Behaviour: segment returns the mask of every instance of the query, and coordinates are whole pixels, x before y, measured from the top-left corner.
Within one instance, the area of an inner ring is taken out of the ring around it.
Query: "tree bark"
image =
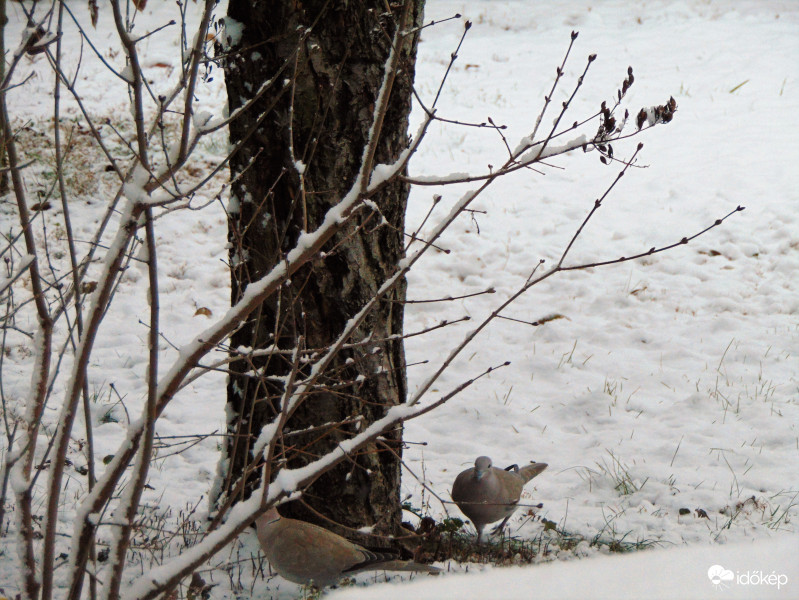
[[[378,0],[341,1],[230,0],[225,28],[231,43],[225,67],[230,112],[251,98],[263,83],[288,65],[256,107],[231,124],[230,135],[234,144],[255,127],[255,131],[231,162],[232,179],[229,229],[233,301],[238,300],[248,284],[272,269],[295,244],[302,231],[314,232],[327,212],[350,187],[357,176],[401,5]],[[271,298],[233,335],[232,346],[294,348],[302,335],[305,348],[323,349],[339,336],[348,320],[370,299],[403,256],[403,232],[408,186],[397,180],[373,199],[380,211],[361,211],[326,246],[323,254],[292,277],[278,297]],[[369,342],[341,352],[320,387],[306,397],[289,422],[285,431],[314,430],[285,436],[277,454],[293,468],[327,452],[407,397],[403,341],[387,337],[402,334],[405,285],[403,280],[365,321],[350,342]],[[349,528],[375,524],[377,532],[396,533],[400,523],[399,485],[402,430],[398,428],[348,462],[326,473],[283,511],[293,517],[320,522],[314,510]],[[252,438],[275,416],[283,387],[275,378],[290,372],[290,357],[274,357],[234,363],[228,385],[228,493],[252,461]],[[404,44],[401,70],[396,78],[375,159],[377,163],[392,163],[408,144],[407,132],[416,50],[415,36]],[[413,3],[410,23],[420,23],[423,0],[405,0]],[[233,492],[246,496],[257,481],[258,470],[248,472],[246,489]],[[274,103],[274,107],[258,126],[256,119]]]

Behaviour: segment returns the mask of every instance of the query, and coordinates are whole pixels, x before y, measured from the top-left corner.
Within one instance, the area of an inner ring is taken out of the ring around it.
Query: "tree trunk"
[[[392,3],[393,16],[384,0],[341,1],[230,0],[225,29],[231,43],[225,68],[230,111],[235,110],[287,64],[278,81],[253,108],[231,124],[230,135],[234,144],[255,127],[255,132],[231,161],[232,180],[229,235],[231,244],[232,300],[237,302],[247,285],[269,271],[296,242],[302,231],[314,232],[325,214],[352,185],[361,161],[376,98],[401,6]],[[370,299],[403,256],[403,232],[408,186],[397,180],[374,198],[380,213],[362,211],[327,244],[322,255],[293,276],[278,297],[271,298],[233,335],[232,346],[294,348],[300,335],[306,348],[323,349],[339,336],[348,320]],[[288,424],[287,431],[316,428],[304,434],[286,435],[277,455],[293,468],[327,452],[407,397],[403,341],[388,338],[402,333],[405,281],[383,300],[349,342],[371,341],[342,351],[323,380],[324,387],[307,396]],[[355,457],[325,474],[304,492],[301,502],[292,502],[283,513],[319,523],[309,507],[350,528],[374,523],[377,532],[396,533],[400,522],[399,486],[402,433],[399,427]],[[228,385],[229,493],[252,461],[252,440],[277,412],[282,386],[274,378],[290,372],[289,356],[234,363]],[[416,49],[416,39],[406,41],[375,159],[377,163],[392,163],[408,143],[407,131]],[[412,0],[410,23],[420,23],[423,0]],[[259,477],[257,469],[247,474],[246,496]],[[258,126],[256,121],[273,103],[274,107]],[[299,36],[311,27],[308,37],[302,43]]]

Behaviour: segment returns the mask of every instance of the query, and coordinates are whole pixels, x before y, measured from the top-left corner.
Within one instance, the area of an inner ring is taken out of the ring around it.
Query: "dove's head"
[[[486,456],[481,456],[476,459],[475,464],[475,474],[477,479],[481,479],[492,467],[492,459]]]

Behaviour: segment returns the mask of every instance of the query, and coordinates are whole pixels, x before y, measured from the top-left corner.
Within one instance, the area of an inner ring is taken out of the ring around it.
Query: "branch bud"
[[[648,119],[648,115],[646,110],[642,108],[639,112],[636,119],[637,128],[640,130]]]

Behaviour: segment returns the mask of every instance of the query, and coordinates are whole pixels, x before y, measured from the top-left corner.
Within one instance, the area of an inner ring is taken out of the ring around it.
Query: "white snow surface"
[[[389,583],[376,588],[344,588],[329,594],[330,600],[438,600],[446,597],[464,600],[552,598],[566,600],[605,599],[633,600],[666,598],[684,600],[701,600],[713,598],[749,600],[790,598],[799,576],[799,565],[796,559],[799,544],[794,536],[774,541],[758,541],[710,547],[701,545],[636,553],[622,556],[601,556],[569,561],[557,561],[532,567],[482,568],[478,572],[451,576],[422,576],[409,583]],[[708,573],[712,567],[722,567],[712,571],[721,575],[718,580],[712,580]]]
[[[500,466],[534,460],[550,463],[547,470],[527,486],[521,508],[509,524],[508,535],[554,548],[535,565],[506,568],[440,563],[446,574],[395,585],[379,585],[384,576],[360,575],[355,586],[332,592],[332,598],[798,598],[799,587],[799,175],[799,3],[786,0],[557,2],[427,0],[425,20],[464,17],[422,31],[415,84],[421,97],[431,103],[466,20],[473,22],[438,104],[438,117],[501,124],[511,149],[530,134],[573,30],[580,31],[552,106],[567,100],[590,52],[598,55],[563,123],[580,120],[614,99],[630,64],[636,77],[624,103],[631,113],[675,98],[679,107],[673,122],[614,145],[615,157],[629,156],[641,140],[640,166],[625,175],[582,233],[565,264],[602,261],[667,245],[700,231],[740,205],[747,208],[686,246],[621,265],[557,274],[526,293],[495,322],[480,334],[422,401],[432,401],[489,367],[512,362],[482,378],[444,406],[406,424],[404,461],[429,489],[408,472],[401,491],[419,511],[435,517],[462,517],[447,495],[455,476],[483,454]],[[471,320],[406,341],[410,397],[459,341],[526,280],[540,259],[555,263],[585,216],[620,170],[600,163],[596,152],[550,158],[543,175],[524,169],[493,184],[436,244],[441,247],[418,262],[408,276],[408,299],[460,297],[492,288],[497,291],[448,302],[408,304],[404,325],[408,333],[468,315]],[[173,213],[157,220],[163,337],[180,348],[230,308],[224,204],[216,202],[199,211]],[[218,374],[203,376],[181,392],[165,412],[157,430],[166,445],[199,433],[210,436],[179,453],[165,445],[151,470],[143,500],[151,514],[168,520],[199,503],[199,520],[216,473],[225,416],[225,378]],[[99,337],[90,374],[98,458],[115,452],[146,396],[146,269],[130,267]],[[507,148],[496,131],[435,123],[410,165],[410,175],[428,179],[455,173],[483,174],[507,160]],[[295,598],[300,590],[277,576],[261,577],[246,561],[258,551],[254,534],[247,534],[214,561],[237,574],[209,573],[212,598]],[[8,91],[11,115],[45,131],[52,108],[52,77],[43,54],[22,58],[14,82],[34,73],[28,84]],[[116,120],[130,120],[125,86],[86,49],[76,84],[90,112]],[[158,89],[168,90],[177,76],[180,53],[173,26],[141,42],[142,68]],[[405,228],[416,232],[436,193],[443,197],[419,235],[423,237],[475,183],[413,188]],[[7,398],[25,398],[33,365],[28,338],[9,332],[2,381]],[[584,543],[571,551],[557,551],[557,534],[544,531],[543,518],[585,539],[620,540],[656,548],[628,554],[610,554]],[[88,240],[108,200],[101,193],[110,176],[101,172],[98,196],[75,199],[72,216],[77,239]],[[15,597],[19,567],[11,536],[0,539],[0,596]],[[206,118],[223,118],[227,107],[221,71],[196,91]],[[105,4],[92,39],[114,68],[125,66]],[[138,19],[136,32],[150,31],[178,15],[174,3],[150,2]],[[229,147],[223,133],[198,147],[198,168],[211,169]],[[16,3],[9,3],[8,39],[18,39],[26,20]],[[785,585],[750,584],[753,573],[787,577]],[[71,493],[85,493],[85,478],[76,471],[69,473]],[[162,370],[178,359],[172,345],[162,342]],[[8,232],[14,214],[0,203],[0,229]],[[712,582],[707,572],[717,564],[734,577]],[[56,206],[44,214],[52,233],[62,217]],[[69,533],[75,509],[65,506],[59,516]],[[80,467],[79,423],[70,459]],[[61,91],[65,114],[78,115],[75,104]],[[86,22],[86,2],[69,5]],[[424,118],[419,109],[412,113],[411,132]],[[215,196],[211,188],[195,200],[198,206]],[[528,325],[549,315],[563,315],[540,326]],[[68,73],[74,73],[77,54],[66,59]],[[540,129],[550,126],[555,113],[548,112]],[[194,21],[200,7],[186,4]],[[44,418],[57,419],[57,405]]]

